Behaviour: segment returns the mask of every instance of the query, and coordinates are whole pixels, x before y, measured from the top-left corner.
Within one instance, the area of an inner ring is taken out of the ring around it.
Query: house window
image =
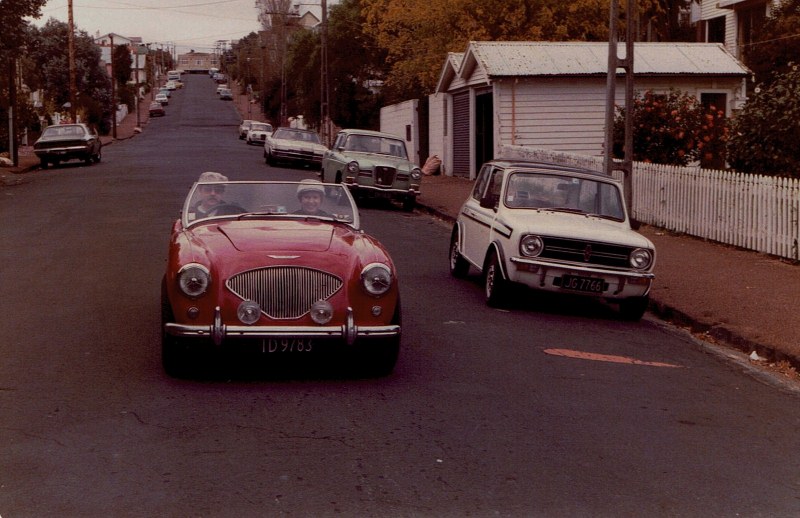
[[[700,98],[701,105],[707,110],[712,107],[717,110],[721,110],[727,114],[727,93],[701,93]]]
[[[762,26],[766,20],[766,8],[765,5],[758,6],[745,9],[737,10],[738,20],[738,36],[739,54],[742,55],[748,45],[752,44],[754,40],[754,32],[757,28]]]
[[[706,41],[710,43],[725,43],[725,15],[720,17],[714,18],[707,21],[707,34]]]

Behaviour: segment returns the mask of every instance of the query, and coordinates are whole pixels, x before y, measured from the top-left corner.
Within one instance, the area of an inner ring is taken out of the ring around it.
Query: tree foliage
[[[790,63],[797,60],[800,55],[800,0],[784,0],[775,6],[763,24],[753,26],[753,43],[744,47],[743,52],[743,60],[755,74],[757,83],[767,83],[771,81],[773,73],[785,73],[790,67]]]
[[[672,90],[666,94],[649,91],[637,95],[633,102],[633,160],[647,162],[675,165],[685,165],[698,160],[704,165],[715,165],[724,162],[724,152],[727,139],[727,126],[723,110],[719,107],[711,106],[705,107],[693,96],[679,90]],[[614,123],[614,156],[623,159],[623,149],[625,108],[618,108]]]
[[[784,73],[776,74],[771,82],[757,87],[742,110],[732,121],[730,138],[727,146],[728,160],[731,166],[738,171],[746,173],[786,176],[800,178],[800,94],[800,67],[791,63],[787,63],[788,70]]]

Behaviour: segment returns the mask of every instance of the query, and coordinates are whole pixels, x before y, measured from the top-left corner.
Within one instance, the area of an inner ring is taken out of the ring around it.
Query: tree
[[[733,119],[727,148],[729,164],[739,172],[800,178],[800,95],[800,67],[791,63],[787,63],[788,70],[784,73],[776,73],[769,83],[758,86],[740,113]]]
[[[790,63],[797,60],[797,56],[800,55],[800,0],[783,0],[774,7],[762,25],[754,24],[752,43],[743,47],[743,60],[754,73],[756,83],[767,83],[772,80],[773,72],[786,72],[791,67]]]
[[[694,96],[679,90],[672,90],[666,94],[649,91],[637,95],[633,102],[633,160],[647,162],[676,165],[686,165],[699,159],[703,165],[718,165],[724,162],[724,151],[727,138],[727,128],[723,110],[713,106],[704,107]],[[623,159],[624,122],[625,108],[618,108],[614,124],[614,156]]]

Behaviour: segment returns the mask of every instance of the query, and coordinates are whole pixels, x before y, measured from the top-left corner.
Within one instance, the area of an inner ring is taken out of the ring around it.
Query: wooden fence
[[[633,167],[633,217],[643,223],[711,240],[793,260],[800,260],[800,180],[695,168],[642,163],[636,162]],[[604,170],[602,157],[587,157],[517,146],[504,146],[501,157],[520,158],[574,165],[598,171]]]

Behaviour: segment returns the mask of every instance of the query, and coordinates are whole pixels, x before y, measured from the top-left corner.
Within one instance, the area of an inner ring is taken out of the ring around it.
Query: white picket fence
[[[633,217],[643,223],[686,234],[793,260],[800,260],[800,180],[695,168],[642,163],[633,164]],[[602,157],[580,156],[517,146],[503,146],[502,157],[531,159],[579,166],[598,171],[604,171]]]

